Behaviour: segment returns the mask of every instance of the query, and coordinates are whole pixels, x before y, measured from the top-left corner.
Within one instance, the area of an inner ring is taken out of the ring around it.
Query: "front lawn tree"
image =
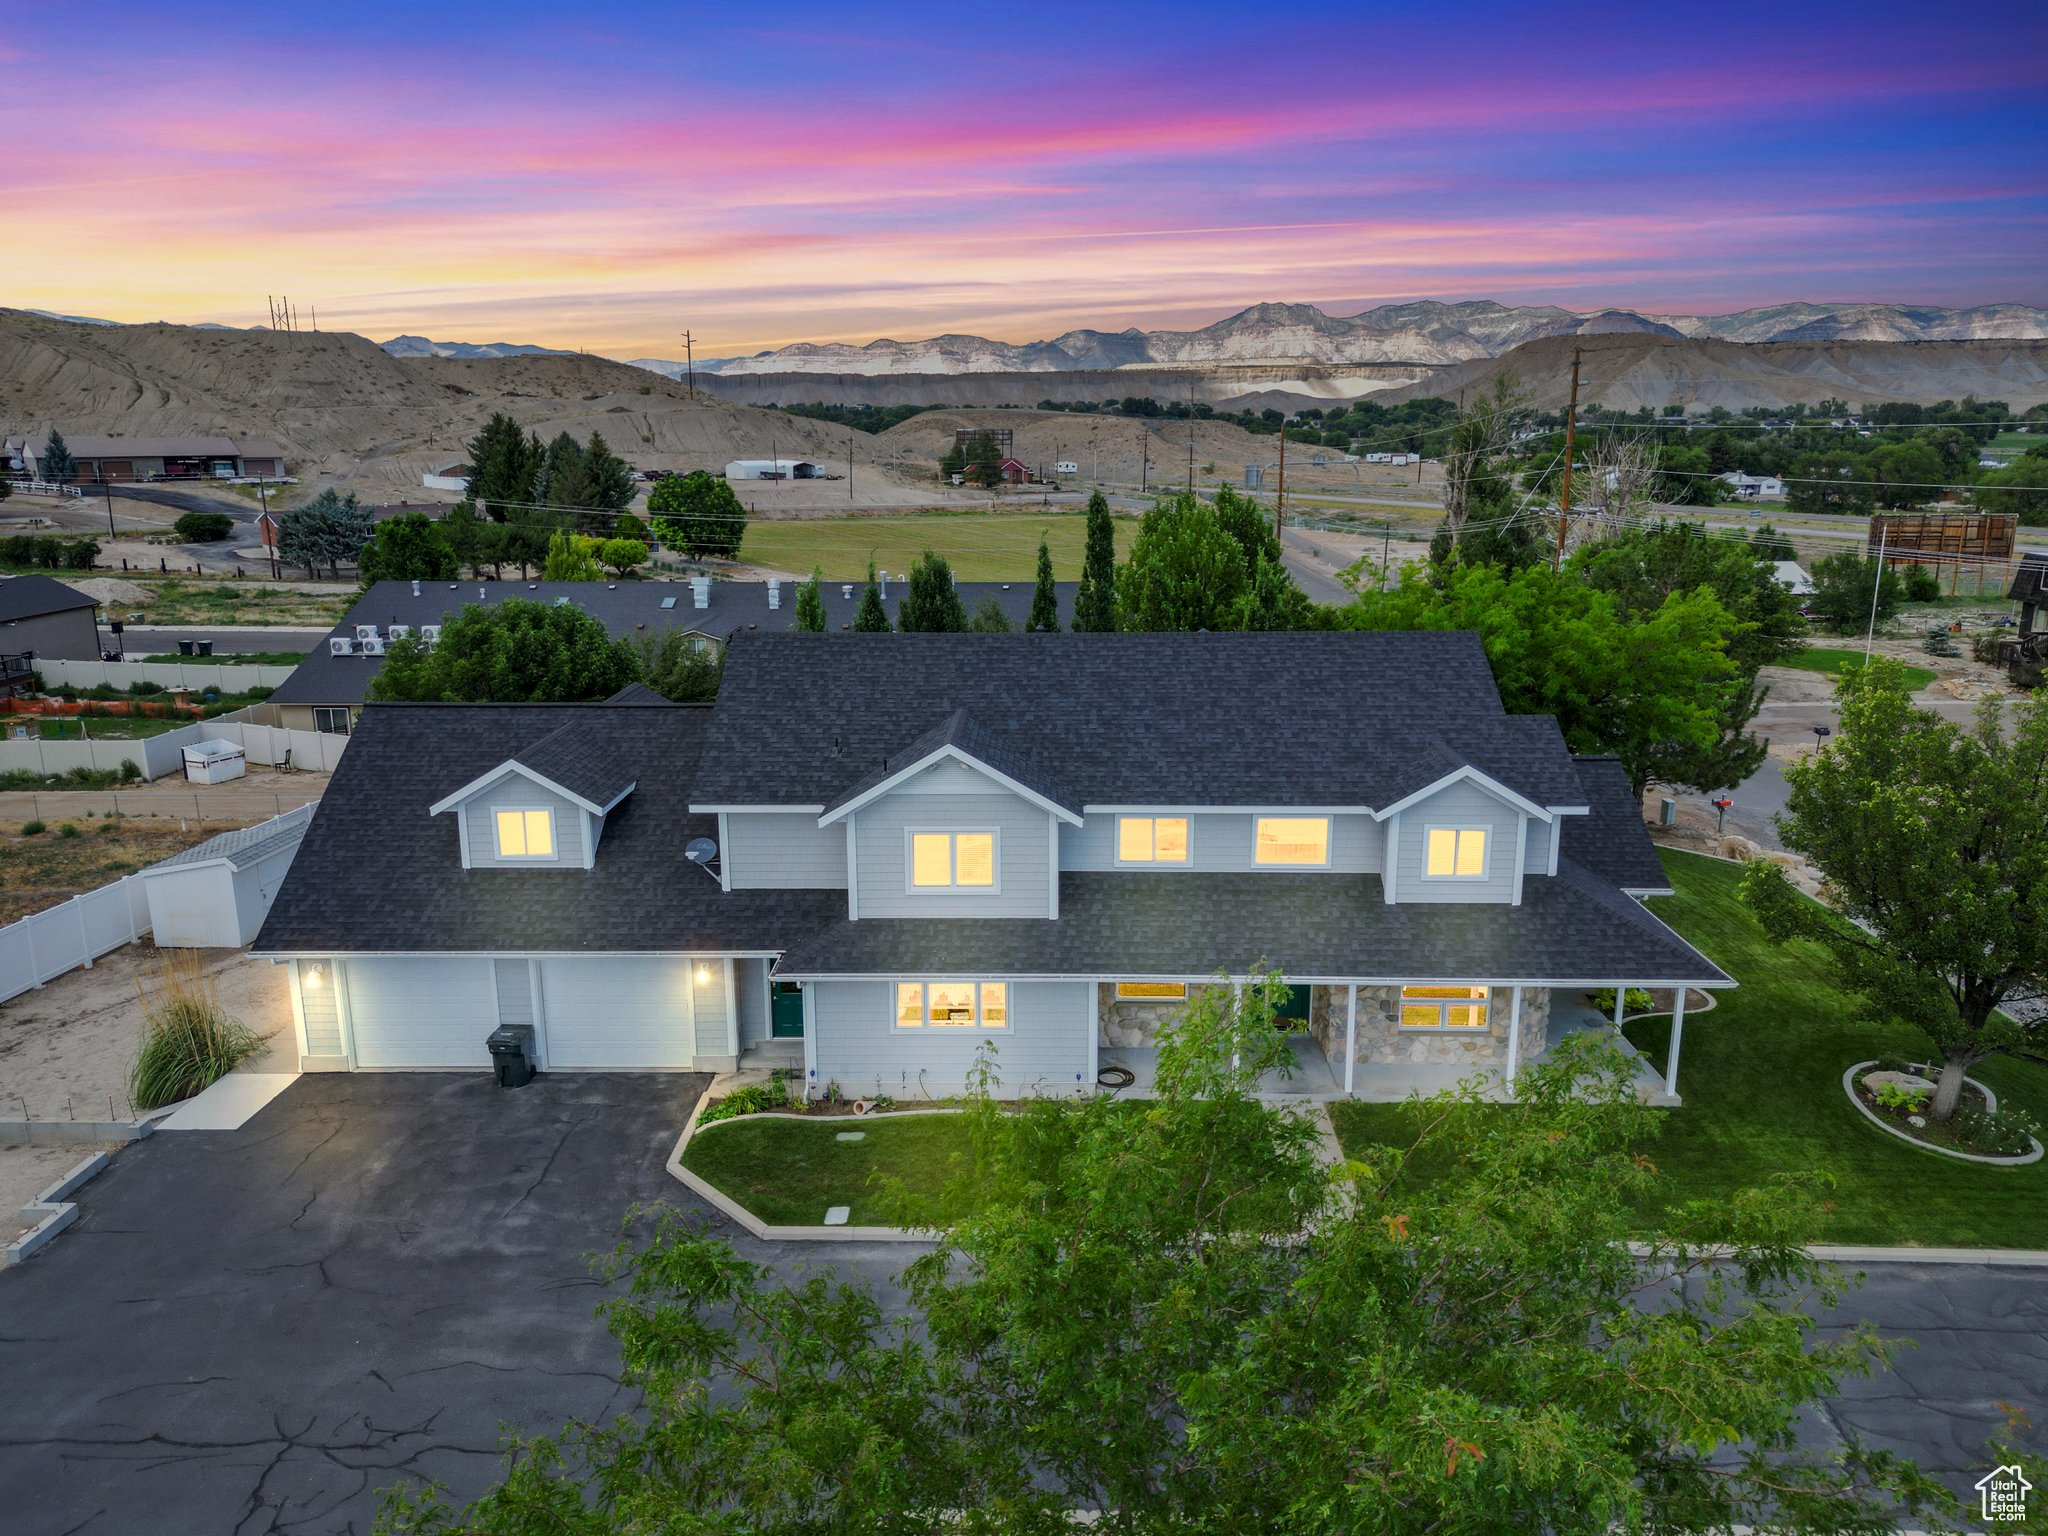
[[[664,546],[694,559],[712,556],[733,559],[740,552],[748,511],[728,482],[699,469],[685,476],[668,476],[656,483],[647,501],[651,527]]]
[[[511,599],[490,605],[470,604],[443,623],[438,642],[429,643],[415,634],[389,643],[384,664],[369,686],[372,700],[460,702],[572,702],[602,700],[642,677],[641,663],[628,642],[613,638],[602,622],[576,604]]]
[[[2035,693],[2021,708],[2009,734],[1999,698],[1987,699],[1970,729],[1912,705],[1902,664],[1879,656],[1838,681],[1842,729],[1824,749],[1784,770],[1791,792],[1778,824],[1786,847],[1809,858],[1824,876],[1831,913],[1802,895],[1774,863],[1752,862],[1742,892],[1772,938],[1812,937],[1829,950],[1846,984],[1883,1010],[1923,1029],[1941,1057],[1942,1069],[1929,1114],[1940,1122],[1953,1117],[1969,1067],[2000,1054],[2048,1061],[2048,1020],[2019,1021],[2001,1009],[2009,1001],[2039,999],[2048,989],[2048,694]]]

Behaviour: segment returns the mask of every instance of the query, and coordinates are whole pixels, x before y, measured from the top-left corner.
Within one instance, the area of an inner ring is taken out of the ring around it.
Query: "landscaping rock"
[[[1880,1070],[1867,1073],[1862,1078],[1862,1084],[1874,1094],[1887,1086],[1896,1086],[1908,1092],[1932,1092],[1936,1086],[1933,1081],[1913,1073]]]

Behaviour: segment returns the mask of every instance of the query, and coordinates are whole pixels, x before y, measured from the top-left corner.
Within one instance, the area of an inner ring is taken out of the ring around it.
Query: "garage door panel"
[[[495,992],[488,961],[470,959],[397,957],[346,962],[349,1016],[357,1064],[366,1068],[490,1068],[487,1038],[496,1025]]]
[[[550,958],[541,963],[547,1066],[556,1069],[619,1070],[689,1069],[693,1065],[694,1049],[687,996],[689,971],[687,960],[632,956],[628,958]]]

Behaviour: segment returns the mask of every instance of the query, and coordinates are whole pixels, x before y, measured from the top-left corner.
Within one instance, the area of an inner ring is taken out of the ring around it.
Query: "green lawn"
[[[1823,952],[1810,942],[1771,945],[1736,896],[1737,865],[1666,850],[1661,855],[1677,894],[1649,902],[1652,909],[1738,980],[1711,1011],[1688,1016],[1680,1072],[1683,1107],[1660,1112],[1667,1126],[1650,1153],[1661,1171],[1665,1200],[1718,1199],[1789,1170],[1822,1170],[1836,1179],[1832,1209],[1809,1238],[1818,1242],[2048,1249],[2048,1161],[2017,1169],[1968,1164],[1916,1149],[1864,1122],[1844,1096],[1839,1079],[1848,1065],[1887,1053],[1918,1055],[1928,1047],[1916,1030],[1879,1021],[1834,986]],[[1331,1111],[1341,1141],[1398,1143],[1416,1122],[1406,1106],[1343,1104]],[[1997,1059],[1974,1071],[2004,1099],[2048,1120],[2048,1068]],[[1669,1021],[1630,1024],[1629,1039],[1662,1066]]]
[[[1775,664],[1798,669],[1815,671],[1832,677],[1863,665],[1864,657],[1862,651],[1842,648],[1810,646]],[[1930,669],[1908,664],[1906,674],[1910,690],[1917,691],[1930,685],[1938,675]]]
[[[828,580],[864,581],[870,561],[899,578],[927,548],[947,558],[957,580],[1031,582],[1035,576],[1038,545],[1042,534],[1050,545],[1057,580],[1079,580],[1085,539],[1085,516],[1020,512],[750,522],[745,534],[741,558],[753,563],[801,574],[819,566]],[[1119,518],[1115,522],[1119,558],[1127,554],[1137,526],[1135,519]]]
[[[896,1117],[789,1119],[744,1118],[699,1129],[684,1154],[684,1164],[768,1223],[781,1225],[820,1224],[831,1205],[848,1205],[852,1225],[906,1225],[948,1221],[961,1214],[947,1198],[947,1187],[964,1169],[966,1121],[959,1115],[920,1114]],[[861,1142],[838,1142],[839,1132],[864,1132]],[[900,1199],[884,1186],[891,1179],[901,1181]]]
[[[136,715],[46,717],[39,724],[40,738],[48,741],[92,739],[97,740],[133,740],[156,736],[197,722],[195,716],[165,717]]]

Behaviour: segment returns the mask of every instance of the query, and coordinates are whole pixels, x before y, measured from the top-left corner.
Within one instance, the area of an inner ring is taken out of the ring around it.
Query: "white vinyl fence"
[[[202,660],[188,661],[176,658],[110,662],[80,659],[37,659],[34,665],[49,692],[65,687],[88,688],[103,685],[125,688],[137,681],[155,682],[165,687],[198,690],[215,687],[224,693],[238,693],[254,687],[279,687],[297,669],[293,666],[266,664],[225,664]]]
[[[288,753],[291,767],[305,771],[332,772],[350,738],[338,734],[284,729],[246,719],[247,710],[210,719],[150,737],[129,740],[43,741],[37,738],[0,740],[0,772],[27,769],[51,777],[79,768],[119,770],[125,762],[134,762],[145,781],[183,773],[182,748],[206,740],[227,740],[241,747],[250,765],[282,765]],[[5,717],[7,723],[33,725],[42,719],[75,717],[24,715]]]

